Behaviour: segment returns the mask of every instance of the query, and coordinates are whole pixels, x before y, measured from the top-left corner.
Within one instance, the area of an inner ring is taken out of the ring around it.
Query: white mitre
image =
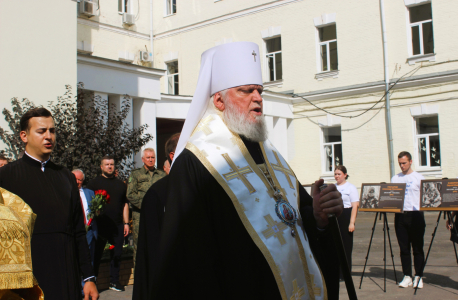
[[[257,44],[252,42],[235,42],[217,46],[209,49],[202,54],[201,61],[201,66],[197,86],[180,137],[175,153],[174,161],[185,147],[193,131],[205,113],[210,97],[217,92],[230,88],[249,84],[263,85],[260,58],[259,48]]]

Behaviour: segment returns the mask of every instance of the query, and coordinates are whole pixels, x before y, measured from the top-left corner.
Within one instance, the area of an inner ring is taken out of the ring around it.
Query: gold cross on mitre
[[[293,282],[293,293],[291,297],[290,296],[290,300],[297,300],[301,299],[301,297],[305,295],[305,292],[304,287],[301,287],[300,290],[297,283],[297,279],[294,279]]]
[[[214,120],[214,117],[211,115],[209,115],[209,116],[203,119],[198,125],[195,130],[195,132],[201,131],[207,136],[212,133],[212,131],[208,126],[209,123]]]
[[[237,178],[242,181],[242,183],[246,186],[250,193],[250,194],[256,192],[256,191],[249,181],[246,179],[245,174],[252,173],[253,173],[252,169],[248,166],[241,168],[235,165],[235,164],[232,160],[227,153],[223,154],[222,155],[231,168],[231,172],[224,174],[223,175],[226,180],[229,181],[233,179]]]
[[[278,164],[272,164],[273,169],[281,172],[284,174],[289,184],[290,188],[294,189],[294,187],[291,180],[289,176],[293,176],[294,178],[294,173],[289,169],[284,167],[279,158],[277,153],[274,151],[272,151],[275,157]]]
[[[270,214],[265,216],[264,217],[268,224],[267,226],[269,228],[263,231],[262,232],[262,233],[266,239],[267,239],[273,236],[277,238],[282,246],[287,243],[283,235],[283,231],[289,227],[285,224],[281,222],[274,221],[271,215]]]

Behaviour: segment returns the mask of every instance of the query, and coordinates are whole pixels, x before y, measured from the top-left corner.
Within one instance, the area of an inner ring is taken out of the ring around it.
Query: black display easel
[[[395,268],[393,250],[392,252],[391,240],[390,236],[388,223],[387,219],[386,212],[380,212],[380,218],[381,220],[383,215],[383,217],[384,227],[383,225],[384,237],[384,292],[386,292],[386,236],[388,235],[389,246],[392,259],[393,269],[395,277],[396,285],[397,283],[397,278]],[[377,221],[377,217],[379,217],[379,212],[377,212],[375,217],[373,226],[372,228],[372,232],[368,249],[365,263],[361,278],[359,289],[361,289],[363,279],[365,272],[370,251],[373,238]]]
[[[450,211],[440,211],[436,222],[436,225],[433,232],[432,237],[427,254],[424,262],[423,267],[422,273],[423,273],[430,253],[433,242],[440,222],[440,218],[443,212],[444,212],[444,220],[447,215],[448,221],[449,219],[449,224],[452,224],[452,215]],[[452,242],[454,247],[455,255],[458,265],[458,255],[456,249],[455,243],[453,242]],[[457,230],[456,226],[453,225],[453,230],[457,235]],[[418,288],[418,284],[415,288],[414,296],[415,295],[416,295]],[[421,275],[419,281],[420,281],[422,277]]]

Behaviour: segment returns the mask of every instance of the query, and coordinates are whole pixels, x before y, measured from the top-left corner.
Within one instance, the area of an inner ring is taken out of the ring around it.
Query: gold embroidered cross
[[[267,239],[273,236],[277,238],[282,246],[287,243],[283,235],[283,231],[289,227],[285,224],[281,222],[274,221],[271,215],[270,214],[265,216],[264,217],[268,224],[267,226],[269,228],[263,231],[262,232],[262,233],[266,239]]]
[[[320,294],[321,296],[321,288],[317,286],[314,282],[314,275],[312,274],[310,274],[311,278],[311,282],[313,283],[313,288],[314,294],[319,296]]]
[[[212,133],[211,129],[208,126],[209,123],[214,120],[214,117],[211,115],[209,115],[209,116],[202,120],[198,125],[195,130],[195,132],[201,131],[207,136]]]
[[[305,292],[303,287],[302,287],[299,289],[296,278],[295,280],[294,278],[293,283],[293,293],[291,297],[290,296],[290,300],[297,300],[301,299],[301,297],[305,295]]]
[[[289,176],[294,176],[293,172],[289,169],[284,167],[276,152],[274,151],[272,151],[275,157],[278,164],[272,164],[273,169],[274,169],[283,173],[285,176],[289,184],[290,188],[294,189],[292,182]]]
[[[227,153],[223,154],[222,155],[231,168],[231,172],[224,174],[223,175],[227,181],[237,178],[242,181],[245,186],[246,186],[250,193],[250,194],[256,192],[256,191],[249,181],[246,179],[245,174],[252,173],[254,173],[253,172],[249,166],[246,166],[242,168],[237,167],[235,164],[232,160]]]
[[[259,198],[256,198],[255,201],[258,202],[260,201]]]

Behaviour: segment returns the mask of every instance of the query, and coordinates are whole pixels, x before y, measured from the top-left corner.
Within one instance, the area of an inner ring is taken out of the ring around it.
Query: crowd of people
[[[132,171],[126,183],[117,178],[114,156],[104,156],[100,162],[100,175],[86,182],[84,169],[69,170],[53,163],[50,157],[56,142],[56,129],[51,113],[43,107],[25,112],[20,121],[20,136],[25,145],[24,157],[13,162],[0,155],[0,186],[24,200],[37,216],[31,244],[33,272],[47,299],[98,299],[98,292],[95,284],[102,256],[108,243],[110,255],[110,290],[124,291],[120,281],[120,261],[125,238],[130,232],[130,210],[132,215],[135,280],[133,299],[298,299],[307,294],[313,299],[339,299],[339,262],[327,215],[337,215],[348,264],[351,271],[353,240],[360,198],[356,187],[348,181],[349,175],[345,166],[336,166],[334,173],[335,182],[320,190],[324,180],[316,180],[309,195],[301,185],[285,160],[268,140],[261,94],[263,90],[258,46],[253,43],[240,42],[221,45],[204,52],[197,88],[182,132],[171,136],[165,145],[166,160],[162,171],[156,168],[156,154],[153,148],[145,148],[142,153],[143,166]],[[420,208],[420,182],[424,177],[412,170],[412,158],[409,152],[402,152],[397,156],[401,172],[390,180],[394,183],[407,183],[403,213],[395,213],[395,228],[400,250],[404,277],[399,287],[423,286],[421,278],[423,269],[425,220]],[[111,198],[100,215],[89,221],[91,201],[98,190],[104,190]],[[411,249],[414,257],[415,276],[412,280]]]

